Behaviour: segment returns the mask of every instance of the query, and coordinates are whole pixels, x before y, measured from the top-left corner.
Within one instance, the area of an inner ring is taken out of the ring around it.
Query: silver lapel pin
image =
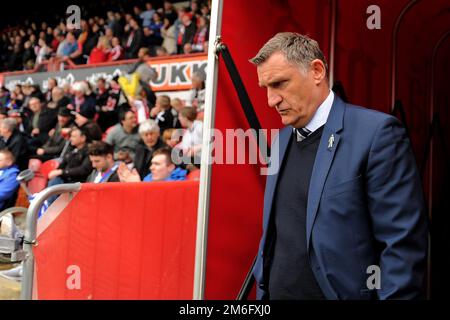
[[[333,147],[334,141],[334,135],[332,134],[329,139],[328,142],[328,149],[331,149]]]

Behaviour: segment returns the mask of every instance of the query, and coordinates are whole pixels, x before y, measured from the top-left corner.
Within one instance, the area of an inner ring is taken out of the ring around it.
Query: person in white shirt
[[[177,147],[181,149],[184,157],[192,157],[200,159],[202,146],[203,130],[203,122],[196,120],[197,114],[195,108],[190,107],[186,107],[181,110],[178,116],[182,127],[186,129],[183,134],[181,143]]]

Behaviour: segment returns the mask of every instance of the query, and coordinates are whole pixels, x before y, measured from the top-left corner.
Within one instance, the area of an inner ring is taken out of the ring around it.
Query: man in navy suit
[[[259,85],[267,90],[268,105],[278,112],[285,127],[278,136],[271,161],[276,173],[267,177],[264,204],[263,234],[256,263],[253,272],[258,284],[257,297],[263,299],[414,299],[423,297],[423,288],[426,271],[428,240],[428,230],[420,179],[409,141],[401,124],[393,116],[345,103],[330,90],[327,77],[327,63],[316,41],[297,33],[279,33],[267,42],[251,61],[257,66]]]

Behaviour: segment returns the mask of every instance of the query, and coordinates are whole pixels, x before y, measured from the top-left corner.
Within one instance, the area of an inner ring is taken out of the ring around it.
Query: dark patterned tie
[[[303,140],[311,134],[311,131],[305,128],[298,128],[300,129],[295,129],[296,137],[296,141],[299,142],[303,141]]]

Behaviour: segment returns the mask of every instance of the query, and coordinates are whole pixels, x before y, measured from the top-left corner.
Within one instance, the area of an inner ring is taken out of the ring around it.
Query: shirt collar
[[[326,122],[332,106],[334,99],[334,94],[332,90],[330,90],[329,94],[322,104],[319,107],[313,117],[310,121],[306,126],[306,129],[310,130],[312,132],[316,131],[319,128],[323,126]]]
[[[312,133],[321,127],[326,123],[328,116],[331,110],[332,105],[334,100],[334,93],[331,89],[327,97],[319,107],[316,111],[313,117],[310,121],[305,127],[307,129]]]

